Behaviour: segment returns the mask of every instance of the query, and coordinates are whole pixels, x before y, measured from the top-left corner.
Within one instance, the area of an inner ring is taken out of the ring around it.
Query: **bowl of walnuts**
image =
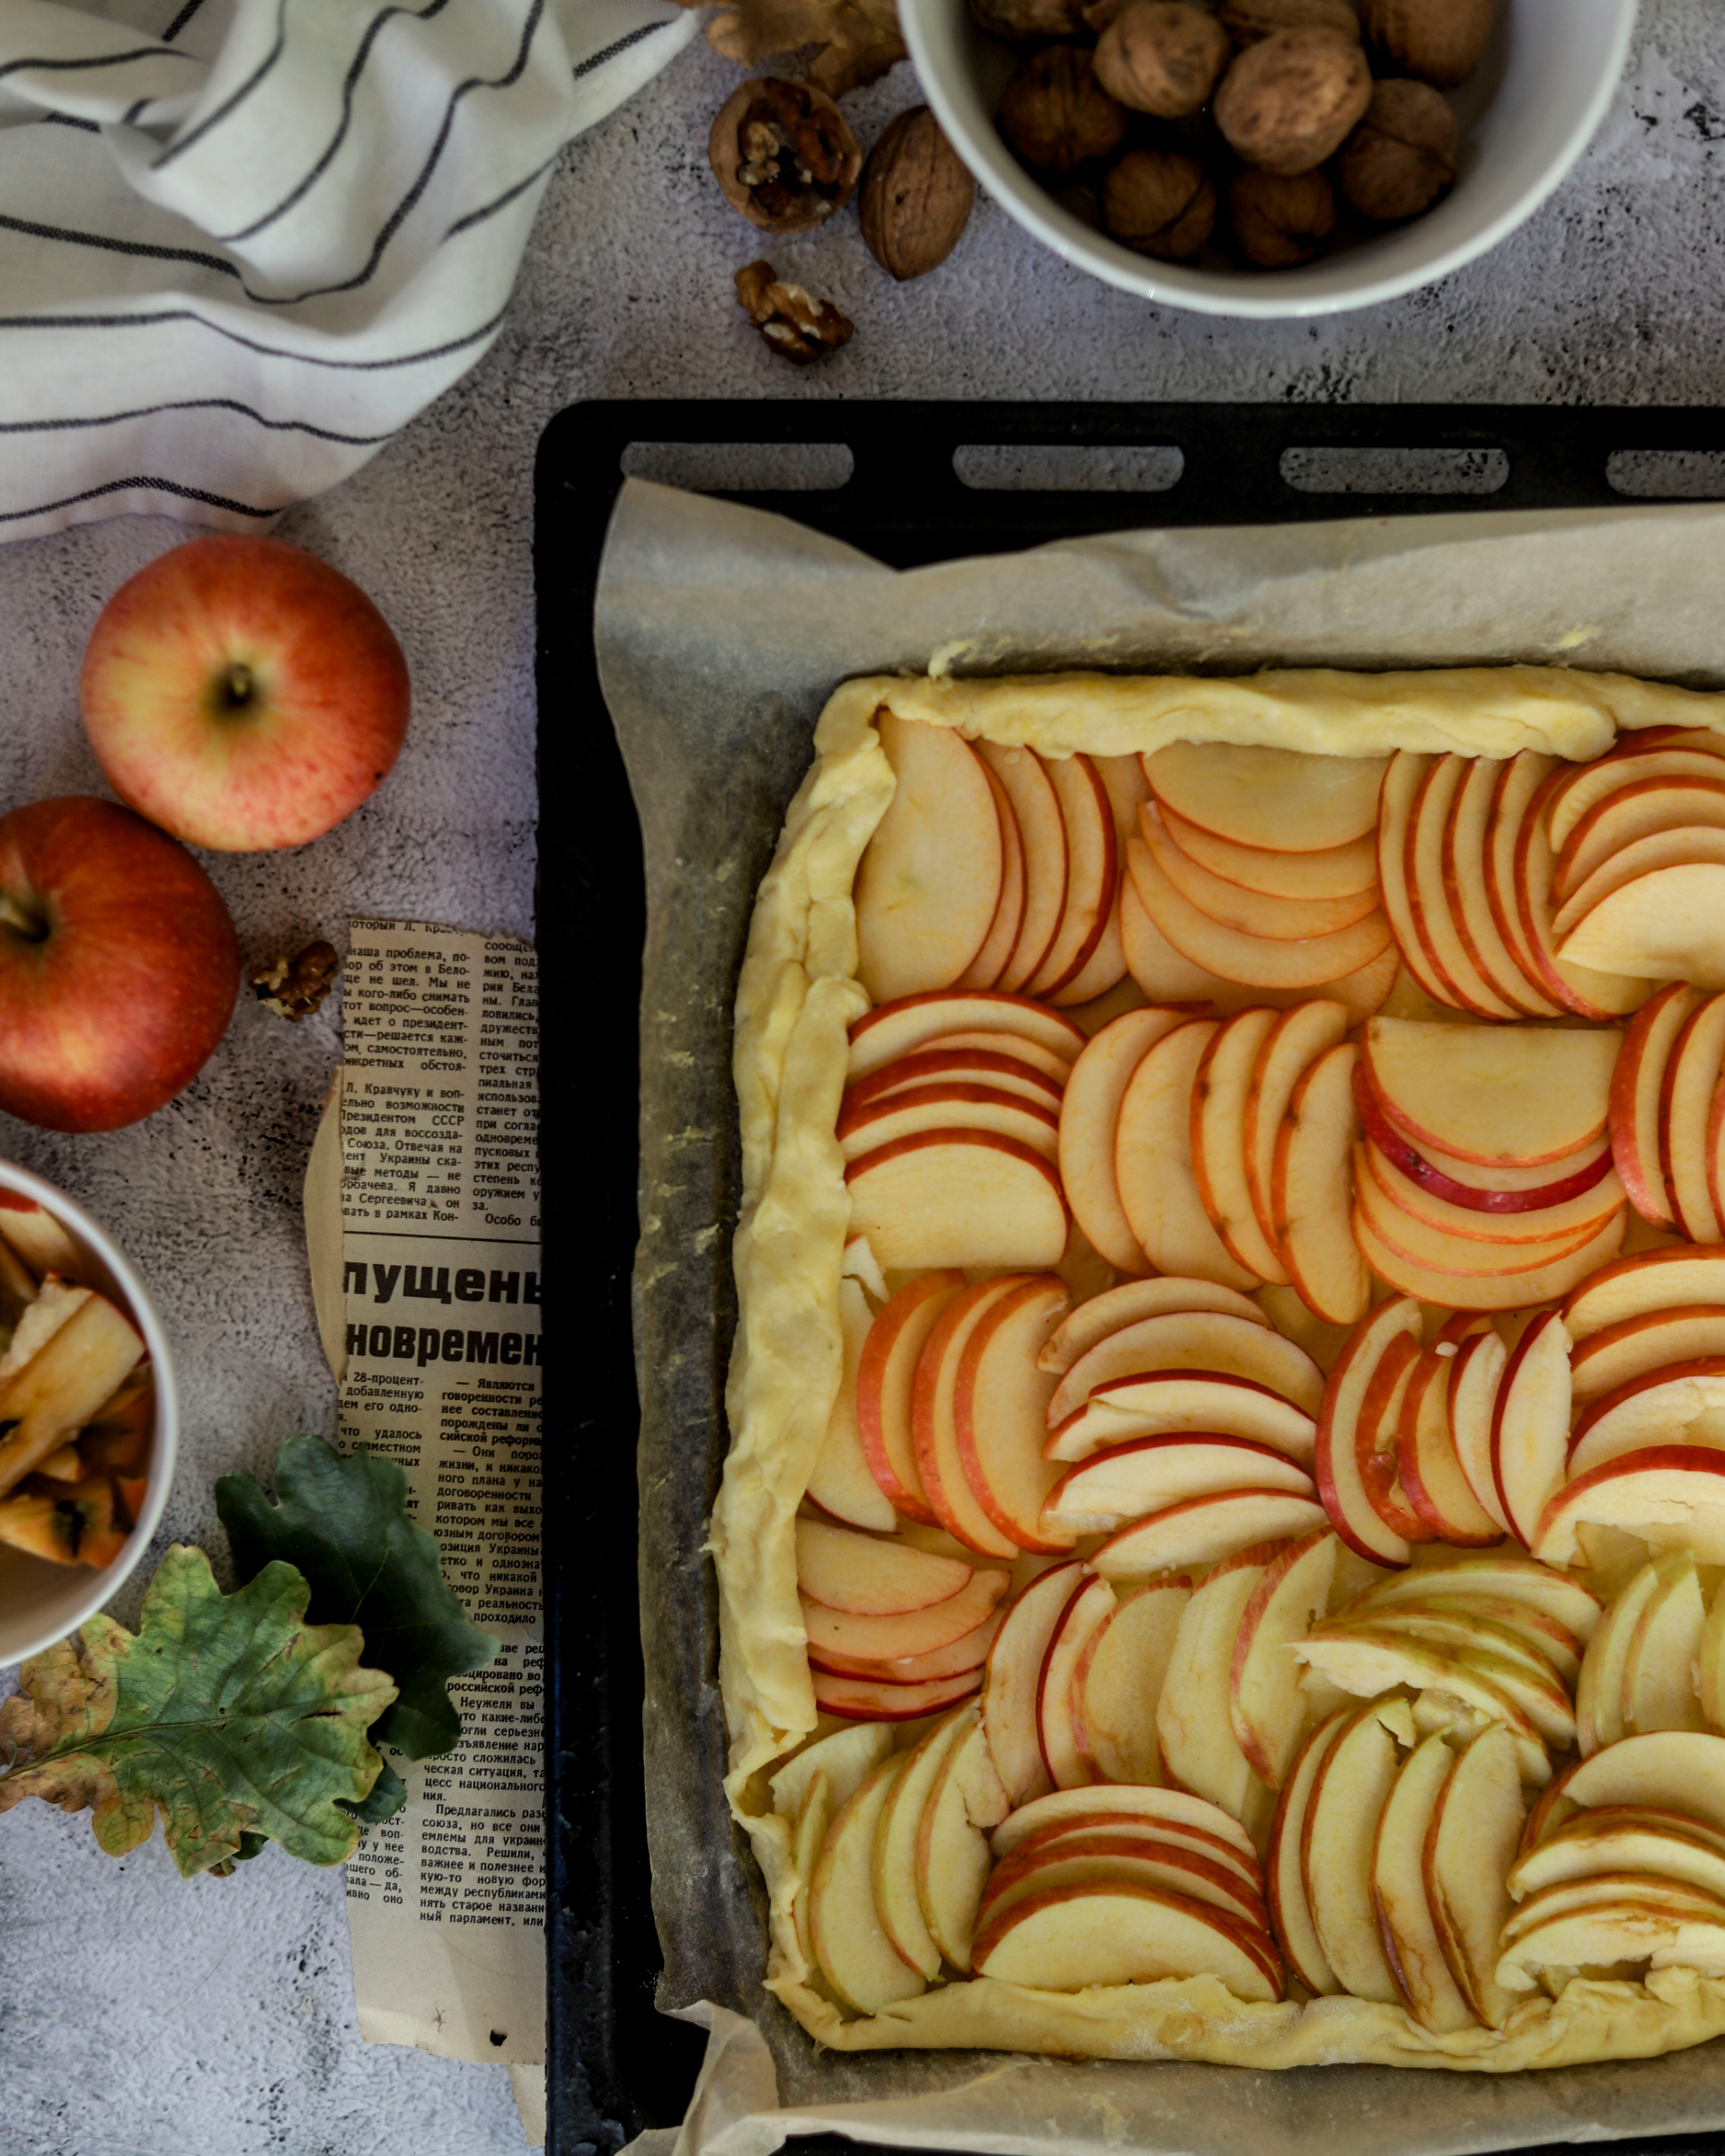
[[[1624,64],[1636,0],[899,0],[907,44],[934,113],[969,169],[1013,217],[1075,265],[1145,297],[1217,315],[1307,317],[1378,303],[1438,278],[1489,249],[1534,212],[1566,174],[1600,121]]]

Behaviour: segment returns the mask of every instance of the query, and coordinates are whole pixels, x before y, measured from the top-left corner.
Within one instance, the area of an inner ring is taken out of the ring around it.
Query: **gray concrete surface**
[[[583,396],[908,396],[1706,402],[1725,397],[1725,21],[1715,0],[1648,0],[1626,81],[1595,145],[1553,200],[1522,231],[1470,270],[1392,305],[1312,324],[1235,324],[1154,309],[1092,283],[1039,249],[986,200],[950,264],[923,282],[894,287],[865,255],[850,218],[775,252],[779,265],[835,297],[858,323],[853,345],[823,367],[796,373],[765,350],[734,306],[730,275],[760,250],[715,192],[704,160],[707,121],[736,73],[698,45],[622,112],[565,152],[545,200],[502,337],[473,374],[341,490],[287,517],[280,529],[359,579],[394,622],[415,667],[418,716],[402,763],[379,798],[338,833],[297,854],[212,862],[253,956],[364,912],[406,913],[526,932],[533,882],[531,467],[538,432],[558,409]],[[180,1881],[157,1839],[117,1865],[96,1851],[87,1824],[31,1803],[0,1821],[0,2156],[502,2156],[525,2145],[504,2071],[361,2045],[355,2028],[341,1880],[270,1852],[229,1880]],[[162,1539],[198,1539],[225,1557],[210,1490],[220,1471],[262,1465],[289,1431],[332,1427],[332,1388],[319,1361],[300,1245],[298,1187],[320,1099],[338,1051],[337,1011],[293,1029],[253,1008],[183,1100],[137,1131],[72,1142],[0,1120],[0,1151],[58,1180],[94,1209],[139,1259],[180,1348],[186,1445]],[[76,718],[76,660],[99,605],[131,569],[181,535],[169,524],[122,519],[0,552],[0,803],[95,783]],[[917,92],[904,66],[852,102],[863,141]]]

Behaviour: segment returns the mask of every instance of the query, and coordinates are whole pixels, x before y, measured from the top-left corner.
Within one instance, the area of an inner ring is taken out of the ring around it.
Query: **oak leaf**
[[[366,1642],[356,1625],[307,1625],[308,1584],[291,1565],[272,1561],[234,1595],[222,1595],[202,1551],[177,1544],[165,1555],[148,1587],[136,1635],[104,1615],[22,1666],[22,1691],[0,1704],[0,1814],[32,1795],[73,1813],[89,1807],[97,1842],[109,1855],[122,1856],[148,1839],[159,1811],[167,1843],[181,1876],[226,1871],[272,1838],[296,1857],[325,1866],[345,1860],[358,1842],[358,1824],[337,1806],[365,1801],[383,1765],[366,1732],[397,1694],[388,1675],[359,1664]]]
[[[460,1734],[460,1718],[447,1692],[447,1679],[489,1664],[500,1644],[469,1622],[456,1596],[442,1577],[439,1545],[407,1515],[407,1480],[401,1468],[359,1446],[345,1457],[321,1437],[302,1434],[283,1444],[274,1466],[275,1503],[249,1473],[224,1476],[216,1484],[217,1507],[242,1578],[274,1559],[294,1565],[310,1584],[310,1615],[320,1622],[361,1625],[369,1660],[391,1673],[399,1695],[373,1731],[376,1738],[418,1760],[452,1750]]]
[[[746,66],[805,48],[818,47],[804,73],[806,79],[835,99],[876,80],[907,55],[894,0],[731,0],[708,22],[708,41],[723,56]],[[683,4],[699,4],[701,0],[683,0]]]

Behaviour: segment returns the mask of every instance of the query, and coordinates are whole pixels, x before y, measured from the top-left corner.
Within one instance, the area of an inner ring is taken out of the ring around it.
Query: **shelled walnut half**
[[[771,349],[795,363],[809,363],[846,344],[854,332],[854,323],[830,303],[815,297],[801,286],[779,279],[771,262],[760,259],[736,273],[735,283],[739,301]]]
[[[260,1003],[287,1020],[296,1021],[317,1012],[333,986],[340,968],[339,955],[329,942],[318,939],[290,959],[284,953],[252,976],[252,985]]]
[[[851,128],[833,100],[811,85],[765,75],[745,82],[721,107],[711,126],[709,162],[727,200],[753,225],[780,236],[803,232],[821,224],[851,199],[862,171],[862,155]]]

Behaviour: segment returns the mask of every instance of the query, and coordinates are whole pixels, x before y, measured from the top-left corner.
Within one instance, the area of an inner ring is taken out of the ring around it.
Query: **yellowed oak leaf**
[[[366,1731],[396,1698],[396,1686],[384,1672],[361,1666],[364,1636],[355,1624],[305,1625],[308,1584],[292,1565],[273,1561],[234,1595],[222,1595],[202,1551],[175,1545],[151,1579],[137,1635],[101,1615],[21,1668],[22,1691],[0,1706],[0,1813],[33,1796],[72,1812],[89,1807],[99,1846],[119,1857],[148,1838],[159,1809],[169,1849],[183,1876],[225,1870],[272,1839],[312,1863],[336,1864],[351,1853],[360,1828],[342,1806],[363,1803],[383,1764]]]

